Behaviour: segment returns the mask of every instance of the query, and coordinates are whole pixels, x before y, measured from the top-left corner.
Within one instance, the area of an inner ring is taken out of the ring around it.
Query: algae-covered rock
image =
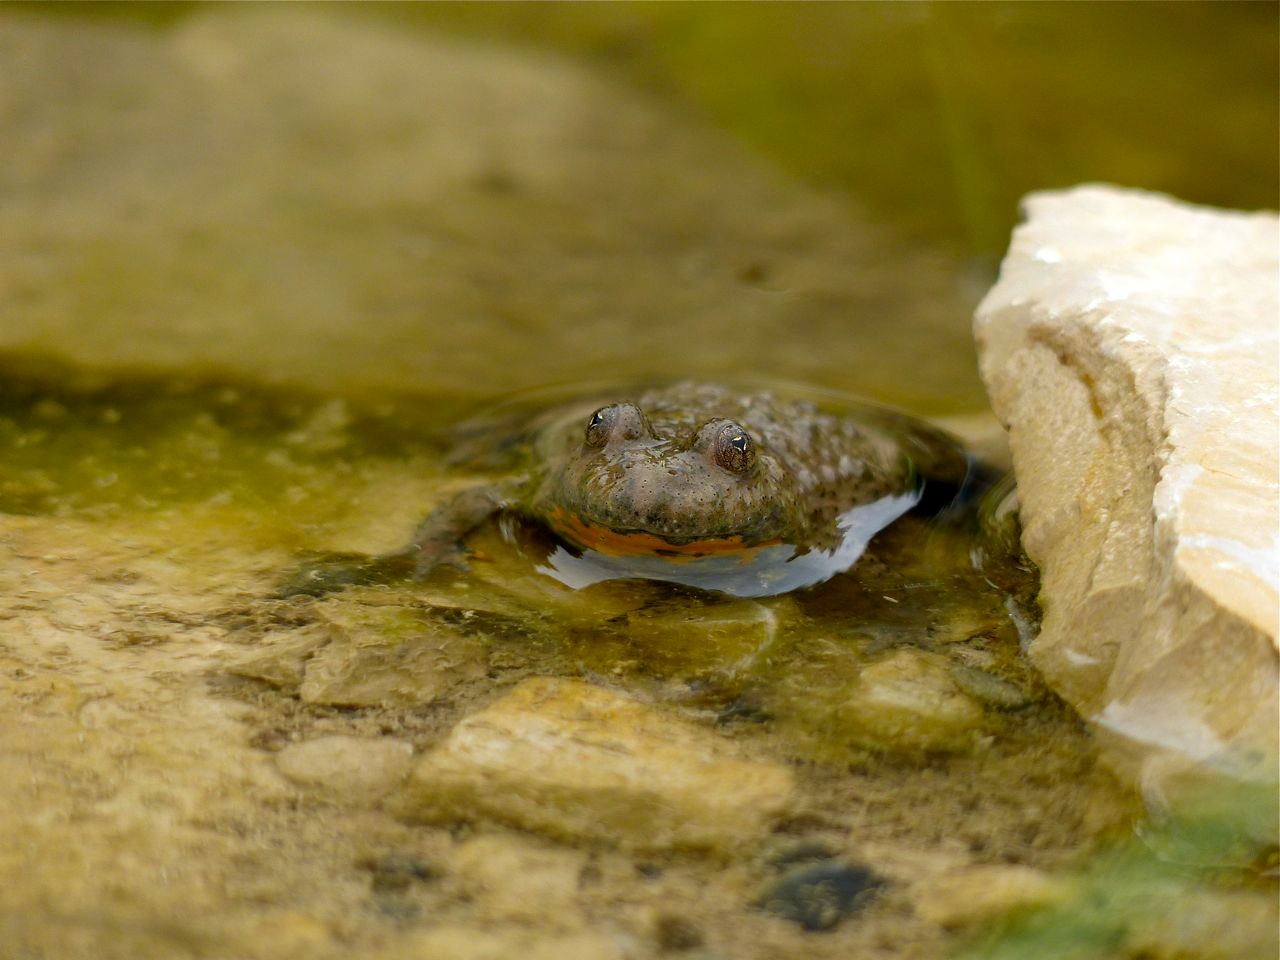
[[[805,745],[807,754],[826,760],[839,760],[858,750],[910,754],[963,751],[973,747],[985,721],[982,706],[955,681],[956,666],[943,656],[913,647],[900,647],[869,662],[848,645],[832,643],[803,653],[813,653],[809,660],[792,660],[772,691],[765,695],[767,710],[790,728],[797,743]]]
[[[230,666],[229,671],[233,675],[260,680],[285,690],[296,691],[304,680],[308,660],[316,650],[330,641],[332,632],[326,624],[310,624],[297,628],[271,631],[262,637],[255,652]]]
[[[634,849],[732,848],[760,834],[771,821],[787,809],[795,779],[787,768],[768,762],[739,759],[729,745],[711,733],[661,713],[633,699],[577,681],[537,678],[526,681],[493,705],[460,721],[443,743],[416,766],[399,808],[407,818],[427,821],[491,819],[562,838],[601,840]]]
[[[1022,686],[982,669],[966,665],[957,665],[950,670],[951,677],[960,689],[978,701],[995,709],[1008,710],[1015,710],[1028,705],[1032,700],[1032,693]]]
[[[687,680],[710,678],[729,682],[751,671],[777,640],[787,604],[710,595],[665,597],[639,605],[620,614],[606,624],[579,625],[574,632],[574,651],[582,663],[602,673],[644,672],[665,678]]]
[[[960,317],[965,306],[947,257],[908,249],[849,209],[778,175],[732,140],[687,121],[649,98],[565,60],[427,33],[408,34],[330,11],[249,6],[197,8],[167,30],[86,26],[76,18],[6,15],[0,53],[6,96],[0,129],[7,156],[0,177],[5,206],[0,342],[104,364],[201,365],[334,388],[411,390],[465,396],[652,366],[678,342],[686,369],[712,375],[758,368],[762,343],[776,372],[915,397],[976,394]],[[849,323],[855,315],[909,319],[913,337],[883,338],[880,323]],[[324,446],[344,428],[332,415],[299,439]],[[842,358],[870,354],[877,362],[849,365]]]
[[[370,605],[338,599],[324,602],[321,614],[332,629],[332,639],[307,661],[300,692],[304,702],[344,706],[367,706],[426,703],[447,694],[456,684],[483,676],[486,668],[486,646],[482,635],[431,616],[430,612],[394,606]]]

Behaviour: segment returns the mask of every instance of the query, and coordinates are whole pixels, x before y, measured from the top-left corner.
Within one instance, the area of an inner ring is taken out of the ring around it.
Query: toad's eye
[[[642,441],[653,438],[652,430],[644,414],[635,404],[628,402],[620,402],[600,408],[592,415],[587,424],[585,434],[585,442],[589,447],[603,448],[612,441]]]
[[[616,413],[616,408],[611,406],[602,408],[594,412],[588,421],[585,432],[585,444],[594,447],[602,447],[607,444],[612,428]]]
[[[750,435],[740,426],[731,422],[725,422],[717,433],[713,453],[716,463],[723,468],[735,474],[743,474],[750,470],[756,459],[756,447]]]

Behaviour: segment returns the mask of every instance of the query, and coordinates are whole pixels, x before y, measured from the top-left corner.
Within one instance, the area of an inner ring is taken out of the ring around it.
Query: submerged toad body
[[[512,430],[491,429],[481,446],[508,451],[509,475],[495,483],[471,487],[435,510],[421,525],[410,547],[392,556],[413,564],[418,577],[463,558],[467,536],[496,513],[515,515],[551,530],[558,542],[539,563],[539,569],[576,588],[607,579],[635,577],[664,580],[746,596],[774,594],[817,583],[852,566],[874,534],[918,503],[927,483],[953,487],[965,477],[965,458],[951,438],[916,420],[875,407],[845,404],[838,410],[821,408],[810,399],[786,398],[773,391],[741,391],[714,384],[682,382],[635,392],[631,398],[601,403],[599,395],[529,417]]]

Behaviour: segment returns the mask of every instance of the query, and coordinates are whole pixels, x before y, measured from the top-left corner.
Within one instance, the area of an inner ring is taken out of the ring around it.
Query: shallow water
[[[329,551],[375,554],[400,547],[430,508],[486,468],[458,469],[452,423],[509,388],[628,376],[785,377],[938,414],[981,410],[967,324],[1024,188],[1105,177],[1238,205],[1274,204],[1274,64],[1274,7],[1099,7],[748,7],[714,19],[696,7],[447,7],[230,13],[173,5],[100,21],[8,10],[0,22],[0,74],[11,78],[0,119],[8,156],[0,175],[0,349],[0,780],[0,877],[0,939],[18,957],[629,956],[775,957],[1102,956],[1271,956],[1275,866],[1256,850],[1229,857],[1215,824],[1148,823],[1097,762],[1087,729],[1041,683],[1020,653],[1035,624],[1035,573],[1020,559],[1011,526],[908,516],[874,541],[851,575],[782,597],[728,598],[653,583],[603,582],[577,591],[537,572],[526,547],[538,530],[493,524],[473,538],[470,570],[303,599],[275,596],[305,555]],[[426,823],[360,787],[378,742],[428,756],[464,720],[538,676],[582,679],[796,777],[789,813],[729,851],[640,851],[596,839],[565,842],[463,810]],[[944,888],[989,868],[1024,867],[1065,886],[990,914],[946,914]],[[806,930],[804,870],[875,894],[842,907],[833,930]],[[296,746],[354,735],[370,756],[329,770],[296,770]],[[1113,64],[1144,64],[1117,98]],[[1218,58],[1201,40],[1209,26],[1225,40]]]
[[[1087,732],[1022,659],[1020,644],[1034,624],[1035,575],[1012,546],[1017,529],[978,526],[976,512],[944,524],[909,515],[878,537],[852,571],[811,589],[768,599],[731,598],[658,583],[622,581],[573,590],[538,572],[510,525],[494,523],[471,539],[469,571],[444,570],[431,578],[280,601],[276,590],[309,551],[380,551],[401,545],[428,508],[475,473],[446,465],[449,413],[427,402],[341,398],[230,382],[111,376],[49,365],[39,374],[7,372],[0,425],[14,454],[0,466],[0,506],[6,512],[9,705],[41,732],[7,744],[7,763],[42,771],[31,783],[44,814],[84,820],[62,834],[77,845],[77,869],[42,858],[21,897],[10,897],[3,925],[12,941],[65,955],[176,956],[231,949],[262,956],[339,956],[354,943],[385,943],[386,956],[412,955],[413,934],[443,923],[545,939],[570,930],[629,929],[644,957],[671,924],[730,956],[938,956],[950,949],[944,928],[918,918],[934,878],[994,862],[1059,872],[1130,821],[1131,803],[1097,764]],[[792,810],[766,837],[745,837],[730,858],[673,850],[643,857],[596,843],[586,845],[596,879],[566,901],[567,921],[511,923],[500,891],[464,895],[474,844],[518,872],[547,853],[535,838],[457,810],[440,825],[403,819],[395,806],[349,794],[338,771],[302,790],[281,785],[272,758],[328,736],[388,737],[428,754],[457,722],[533,677],[574,677],[635,698],[734,744],[744,757],[793,766],[799,782]],[[828,923],[796,906],[781,881],[845,864],[872,872],[871,899],[815,942],[802,923]],[[1137,905],[1073,924],[1069,903],[1043,922],[1007,933],[1015,946],[1043,933],[1113,939],[1149,921]],[[1135,877],[1167,898],[1205,895],[1150,866],[1121,859],[1104,877]],[[1210,917],[1229,908],[1266,923],[1265,897],[1250,884],[1202,905]],[[95,883],[67,888],[82,868],[143,900],[131,906]],[[22,864],[50,841],[22,841],[9,851]],[[420,863],[401,880],[389,863]],[[199,903],[199,921],[178,903]]]

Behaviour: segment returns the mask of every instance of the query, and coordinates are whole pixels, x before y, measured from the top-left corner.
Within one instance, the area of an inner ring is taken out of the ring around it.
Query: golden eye
[[[594,447],[602,447],[607,444],[615,417],[615,407],[609,406],[595,411],[590,418],[586,427],[584,440],[587,445]]]
[[[731,422],[726,422],[717,434],[714,449],[714,456],[718,465],[731,472],[744,475],[754,465],[756,458],[755,444],[748,433],[740,426]]]
[[[643,412],[633,403],[623,401],[608,405],[597,410],[590,418],[585,431],[585,442],[588,446],[600,448],[612,442],[631,441],[652,439],[653,435],[652,430]]]

